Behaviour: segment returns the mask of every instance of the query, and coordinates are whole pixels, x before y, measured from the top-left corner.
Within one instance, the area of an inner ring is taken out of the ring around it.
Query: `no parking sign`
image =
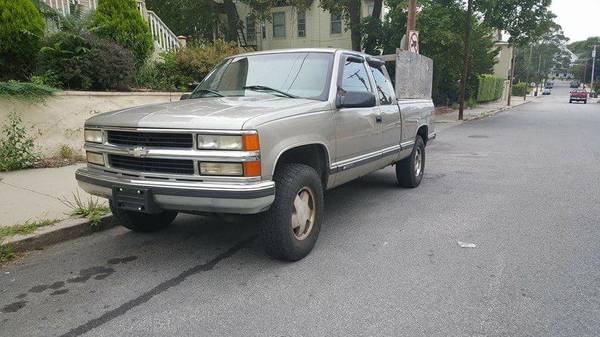
[[[419,54],[419,44],[418,40],[419,32],[417,31],[411,31],[413,30],[409,31],[409,38],[408,43],[409,41],[409,51],[414,53]]]

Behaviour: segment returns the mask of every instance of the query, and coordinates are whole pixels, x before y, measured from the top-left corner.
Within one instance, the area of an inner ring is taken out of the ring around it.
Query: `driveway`
[[[550,95],[492,117],[445,128],[428,150],[427,171],[421,186],[416,189],[396,188],[393,168],[388,168],[333,190],[326,194],[326,220],[314,252],[298,263],[283,263],[268,258],[262,251],[252,221],[180,215],[173,226],[163,232],[144,235],[117,228],[40,250],[0,270],[0,336],[451,336],[600,336],[600,104],[568,104],[568,88],[562,83]],[[474,243],[477,248],[461,248],[457,242]]]

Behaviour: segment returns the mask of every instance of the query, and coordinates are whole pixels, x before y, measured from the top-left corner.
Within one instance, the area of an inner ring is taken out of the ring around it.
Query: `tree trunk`
[[[360,26],[361,16],[360,18],[361,0],[349,0],[348,11],[350,24],[351,38],[352,50],[361,51],[361,37]]]
[[[383,0],[374,0],[374,4],[373,11],[371,14],[373,17],[379,20],[381,20],[381,17]]]
[[[472,15],[472,0],[468,0],[468,5],[465,26],[464,56],[463,72],[461,77],[460,86],[459,111],[459,115],[458,119],[463,121],[463,114],[464,110],[465,100],[466,83],[468,78],[470,62],[470,47]]]
[[[226,29],[224,36],[226,41],[231,42],[238,42],[237,31],[238,27],[240,23],[235,4],[232,0],[224,0],[222,4],[220,4],[219,12],[225,14],[227,18],[227,22]]]

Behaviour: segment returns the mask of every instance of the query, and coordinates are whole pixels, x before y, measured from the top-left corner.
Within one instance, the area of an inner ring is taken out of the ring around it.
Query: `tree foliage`
[[[215,27],[218,23],[218,14],[215,10],[214,4],[209,1],[187,0],[146,0],[146,5],[148,9],[154,11],[165,23],[170,29],[178,35],[182,35],[187,37],[192,41],[208,41],[212,39]]]
[[[149,27],[144,20],[136,7],[135,0],[100,0],[97,9],[92,15],[90,25],[92,30],[97,36],[109,39],[128,49],[134,54],[137,65],[142,65],[153,50],[153,42]]]
[[[44,31],[44,21],[31,0],[0,0],[0,80],[15,79],[27,79],[33,71],[35,58],[39,50]]]

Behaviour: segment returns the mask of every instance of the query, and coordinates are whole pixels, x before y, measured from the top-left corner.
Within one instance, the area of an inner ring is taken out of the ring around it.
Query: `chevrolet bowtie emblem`
[[[147,150],[143,147],[135,147],[128,150],[128,153],[133,156],[139,158],[146,156],[148,154],[148,150]]]

